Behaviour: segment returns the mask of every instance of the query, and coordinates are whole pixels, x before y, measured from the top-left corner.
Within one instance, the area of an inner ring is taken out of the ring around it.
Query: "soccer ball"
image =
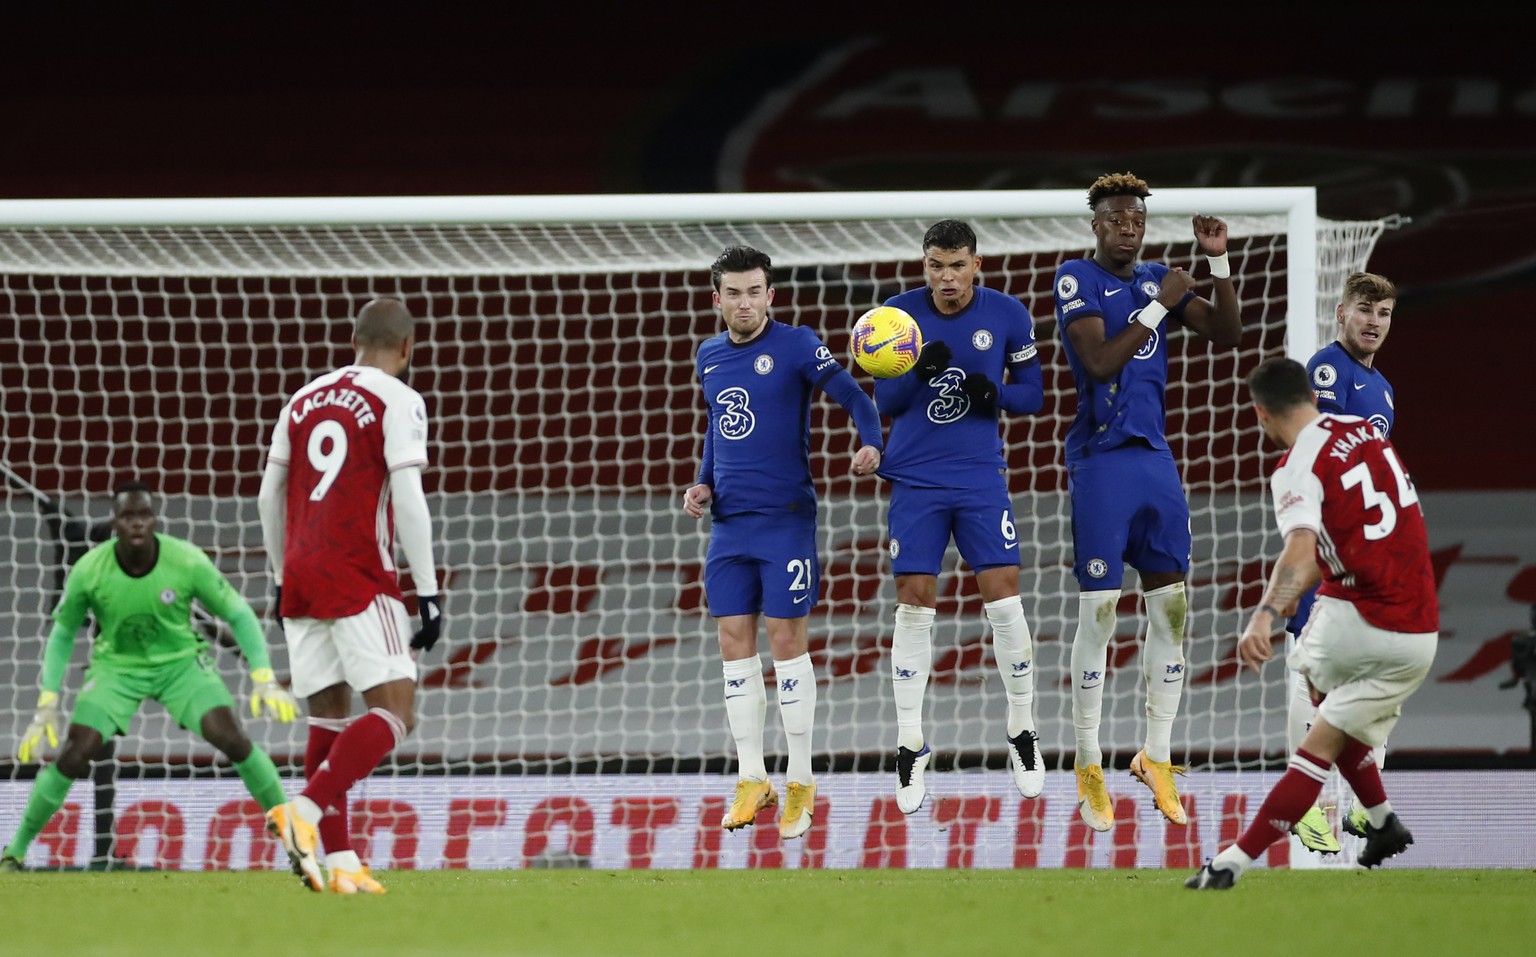
[[[855,322],[851,336],[851,349],[854,361],[864,370],[876,378],[893,378],[910,370],[916,362],[923,345],[921,332],[917,323],[908,313],[896,307],[880,306],[866,312]]]

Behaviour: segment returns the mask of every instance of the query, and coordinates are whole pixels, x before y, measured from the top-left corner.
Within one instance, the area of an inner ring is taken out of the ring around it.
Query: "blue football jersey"
[[[1077,412],[1066,438],[1066,463],[1070,465],[1100,451],[1117,448],[1138,439],[1159,450],[1167,450],[1165,400],[1168,372],[1167,335],[1172,319],[1182,320],[1184,306],[1195,294],[1189,292],[1114,379],[1108,382],[1097,382],[1087,373],[1067,334],[1067,327],[1079,318],[1097,316],[1103,319],[1106,341],[1120,334],[1146,306],[1156,299],[1168,267],[1160,263],[1138,263],[1130,280],[1119,279],[1090,258],[1071,260],[1060,265],[1055,276],[1055,305],[1062,346],[1072,372],[1078,396]]]
[[[1360,363],[1336,341],[1319,350],[1308,363],[1308,373],[1321,411],[1358,416],[1369,421],[1383,438],[1389,438],[1395,415],[1392,387],[1385,377],[1373,367]]]
[[[791,326],[769,319],[763,332],[747,343],[734,343],[725,331],[703,342],[696,356],[696,372],[709,408],[706,460],[712,461],[712,513],[716,516],[816,509],[816,495],[810,472],[810,411],[814,389],[844,369],[810,328]]]
[[[1008,382],[1005,371],[1016,381],[1041,378],[1031,316],[1025,306],[1013,296],[985,287],[976,286],[971,302],[956,315],[945,315],[936,309],[926,285],[894,296],[884,303],[904,310],[918,322],[924,343],[943,341],[954,354],[948,369],[928,383],[919,383],[913,373],[877,382],[876,399],[883,412],[892,407],[883,397],[901,393],[900,407],[891,414],[890,434],[879,475],[917,487],[944,488],[971,488],[1006,483],[1006,467],[997,409],[977,409],[960,387],[967,374],[983,374],[1001,388]]]

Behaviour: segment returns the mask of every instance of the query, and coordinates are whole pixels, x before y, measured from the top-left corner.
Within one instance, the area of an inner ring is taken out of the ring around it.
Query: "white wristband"
[[[1149,329],[1156,330],[1168,312],[1167,308],[1155,300],[1141,310],[1140,310],[1135,320]]]
[[[1212,278],[1217,279],[1225,279],[1230,278],[1231,273],[1229,260],[1227,252],[1217,256],[1207,256]]]

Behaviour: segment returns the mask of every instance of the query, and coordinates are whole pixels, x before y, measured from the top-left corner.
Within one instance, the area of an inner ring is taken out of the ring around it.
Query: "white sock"
[[[1316,709],[1311,700],[1306,676],[1299,672],[1290,672],[1288,676],[1287,715],[1287,739],[1288,753],[1293,755],[1300,746],[1315,719]],[[1295,637],[1287,634],[1287,656],[1295,644]]]
[[[1297,751],[1316,718],[1317,708],[1312,702],[1306,676],[1297,671],[1288,674],[1287,689],[1287,753],[1292,756]],[[1298,639],[1293,634],[1286,632],[1286,657],[1290,656]],[[1324,800],[1323,794],[1327,792],[1328,784],[1313,805],[1320,807]],[[1338,774],[1336,769],[1329,774]]]
[[[1185,660],[1182,651],[1188,609],[1184,582],[1176,583],[1144,593],[1149,619],[1147,635],[1142,652],[1143,671],[1147,689],[1146,706],[1148,725],[1144,746],[1148,759],[1159,762],[1171,760],[1171,734],[1184,686]]]
[[[932,629],[935,616],[935,609],[900,603],[896,610],[891,653],[892,683],[897,713],[898,745],[917,752],[923,747],[922,714],[926,688],[932,663]]]
[[[1223,868],[1233,871],[1236,877],[1241,877],[1246,870],[1253,864],[1253,859],[1234,844],[1218,853],[1211,863],[1212,868]]]
[[[323,815],[322,809],[311,799],[301,794],[292,799],[291,803],[298,817],[307,823],[317,826]]]
[[[1392,806],[1389,801],[1385,801],[1381,804],[1370,808],[1366,808],[1366,812],[1372,827],[1379,829],[1385,826],[1388,818],[1393,812]]]
[[[324,863],[327,871],[340,870],[352,872],[360,871],[362,867],[361,861],[354,850],[327,853]]]
[[[767,702],[763,681],[762,662],[756,654],[748,658],[723,661],[724,693],[728,721],[736,746],[740,777],[767,780],[763,742]]]
[[[1076,739],[1076,765],[1082,767],[1103,764],[1103,758],[1098,739],[1104,684],[1107,668],[1107,647],[1114,634],[1116,623],[1116,605],[1121,595],[1121,590],[1080,592],[1077,625],[1071,649],[1073,720]]]
[[[807,653],[785,661],[774,660],[778,701],[787,741],[788,759],[786,782],[812,783],[811,767],[812,735],[817,694],[817,686],[811,656]]]
[[[1011,738],[1026,730],[1035,730],[1033,709],[1034,695],[1034,671],[1032,665],[1032,640],[1019,595],[985,603],[984,608],[992,628],[995,663],[1002,678],[1007,700],[1007,736]]]

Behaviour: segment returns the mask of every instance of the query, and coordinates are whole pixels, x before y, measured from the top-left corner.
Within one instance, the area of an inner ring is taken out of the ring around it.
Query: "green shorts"
[[[201,718],[216,707],[233,707],[234,702],[221,676],[207,655],[199,654],[191,657],[151,668],[117,668],[105,665],[94,665],[87,670],[85,685],[76,700],[70,722],[96,729],[106,739],[127,732],[143,701],[148,698],[160,702],[181,727],[201,735]]]

